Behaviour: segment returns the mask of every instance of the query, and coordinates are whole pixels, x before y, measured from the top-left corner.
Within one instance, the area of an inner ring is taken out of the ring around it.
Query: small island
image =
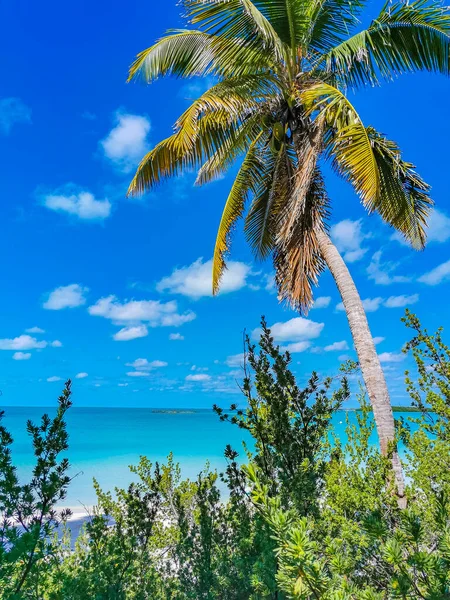
[[[150,412],[154,413],[163,414],[195,414],[196,410],[176,409],[154,409]]]

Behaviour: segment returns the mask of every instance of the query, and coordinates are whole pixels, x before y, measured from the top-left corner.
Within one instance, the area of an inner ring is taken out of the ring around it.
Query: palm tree
[[[415,173],[414,166],[403,159],[398,146],[372,127],[365,127],[345,92],[391,79],[404,72],[424,70],[449,74],[450,18],[448,10],[434,1],[419,0],[386,4],[367,29],[352,34],[364,5],[363,0],[181,0],[187,20],[196,29],[172,31],[139,55],[130,69],[129,80],[141,77],[150,82],[165,74],[185,78],[197,76],[210,77],[214,83],[179,117],[172,135],[158,144],[143,158],[130,185],[129,195],[141,195],[165,179],[185,170],[198,170],[197,183],[201,185],[221,176],[239,157],[242,161],[226,202],[217,235],[213,265],[213,291],[218,291],[235,222],[245,214],[245,233],[257,258],[273,257],[280,297],[305,314],[313,302],[312,289],[325,267],[329,267],[342,297],[367,391],[373,408],[382,453],[392,458],[398,496],[403,498],[404,488],[401,464],[395,448],[395,427],[387,386],[358,291],[343,260],[328,234],[327,221],[329,203],[321,171],[322,161],[330,160],[336,172],[351,183],[369,213],[376,211],[386,223],[398,230],[416,248],[424,248],[427,216],[432,205],[427,184]]]

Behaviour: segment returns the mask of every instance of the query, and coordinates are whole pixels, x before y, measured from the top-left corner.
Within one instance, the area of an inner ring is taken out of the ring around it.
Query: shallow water
[[[250,443],[250,436],[236,426],[223,422],[210,410],[193,410],[189,412],[158,412],[151,408],[71,408],[68,413],[67,422],[69,437],[69,448],[67,455],[71,464],[70,476],[74,477],[63,505],[72,507],[94,505],[96,500],[92,484],[94,476],[105,491],[127,486],[133,479],[128,467],[132,464],[137,464],[140,455],[146,455],[152,462],[165,460],[169,452],[173,452],[175,461],[180,463],[183,476],[195,478],[208,460],[212,469],[223,470],[226,465],[223,455],[224,447],[229,444],[240,452],[243,439]],[[12,453],[21,481],[25,482],[30,475],[34,458],[30,439],[26,431],[26,419],[31,419],[37,423],[44,412],[53,413],[55,409],[16,407],[5,407],[4,423],[14,438]],[[335,432],[344,442],[346,412],[340,411],[333,418]],[[396,413],[395,418],[412,416],[407,413]],[[355,413],[348,413],[351,421],[355,421]]]

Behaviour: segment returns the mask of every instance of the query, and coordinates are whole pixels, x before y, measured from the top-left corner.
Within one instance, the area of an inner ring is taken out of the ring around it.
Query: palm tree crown
[[[365,3],[361,0],[181,0],[185,15],[195,29],[172,31],[138,56],[130,71],[130,80],[141,76],[148,82],[166,74],[179,77],[212,76],[214,84],[179,117],[172,135],[160,143],[144,157],[128,190],[132,196],[143,193],[168,177],[187,169],[198,169],[197,184],[204,184],[220,176],[241,156],[242,162],[228,197],[219,226],[213,262],[213,289],[217,292],[230,242],[230,235],[238,219],[245,214],[245,233],[257,257],[274,256],[278,286],[281,296],[303,311],[312,304],[312,288],[325,265],[316,234],[326,229],[328,200],[320,167],[322,160],[330,160],[336,172],[352,184],[368,212],[377,211],[386,222],[397,229],[416,249],[424,247],[426,219],[431,205],[428,185],[415,173],[414,166],[403,159],[397,145],[373,128],[364,125],[345,91],[391,79],[406,71],[427,70],[449,74],[450,15],[439,3],[420,0],[386,4],[367,29],[352,34]]]

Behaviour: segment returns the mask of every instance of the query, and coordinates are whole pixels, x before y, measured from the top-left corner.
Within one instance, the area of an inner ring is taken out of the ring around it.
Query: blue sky
[[[232,175],[203,188],[194,188],[191,174],[171,182],[139,201],[126,199],[125,192],[136,162],[149,147],[170,133],[173,123],[189,101],[203,91],[206,82],[163,80],[151,86],[125,83],[128,67],[136,54],[169,29],[183,26],[179,8],[173,0],[162,3],[105,1],[66,3],[3,0],[0,9],[1,22],[6,23],[0,41],[3,70],[0,92],[0,153],[1,157],[0,262],[0,385],[2,405],[52,405],[65,377],[74,377],[74,399],[78,406],[210,406],[214,402],[240,401],[237,392],[243,328],[253,332],[264,313],[280,344],[293,350],[293,367],[301,378],[315,368],[325,375],[334,373],[344,356],[355,357],[345,314],[339,310],[340,297],[328,272],[321,279],[316,306],[305,320],[278,302],[272,286],[271,263],[254,264],[238,229],[230,265],[220,297],[211,298],[209,265],[218,223]],[[448,325],[448,295],[450,283],[450,213],[448,185],[448,145],[450,125],[445,99],[449,97],[450,83],[439,75],[407,75],[384,87],[360,91],[353,100],[364,120],[401,144],[405,157],[416,164],[419,172],[432,186],[437,209],[431,220],[428,249],[419,254],[398,242],[376,216],[367,217],[352,190],[327,171],[327,181],[333,202],[332,233],[349,266],[364,300],[395,404],[406,402],[402,374],[409,362],[399,352],[408,335],[400,321],[405,305],[411,306],[430,329]],[[368,15],[375,16],[379,4],[368,4]]]

